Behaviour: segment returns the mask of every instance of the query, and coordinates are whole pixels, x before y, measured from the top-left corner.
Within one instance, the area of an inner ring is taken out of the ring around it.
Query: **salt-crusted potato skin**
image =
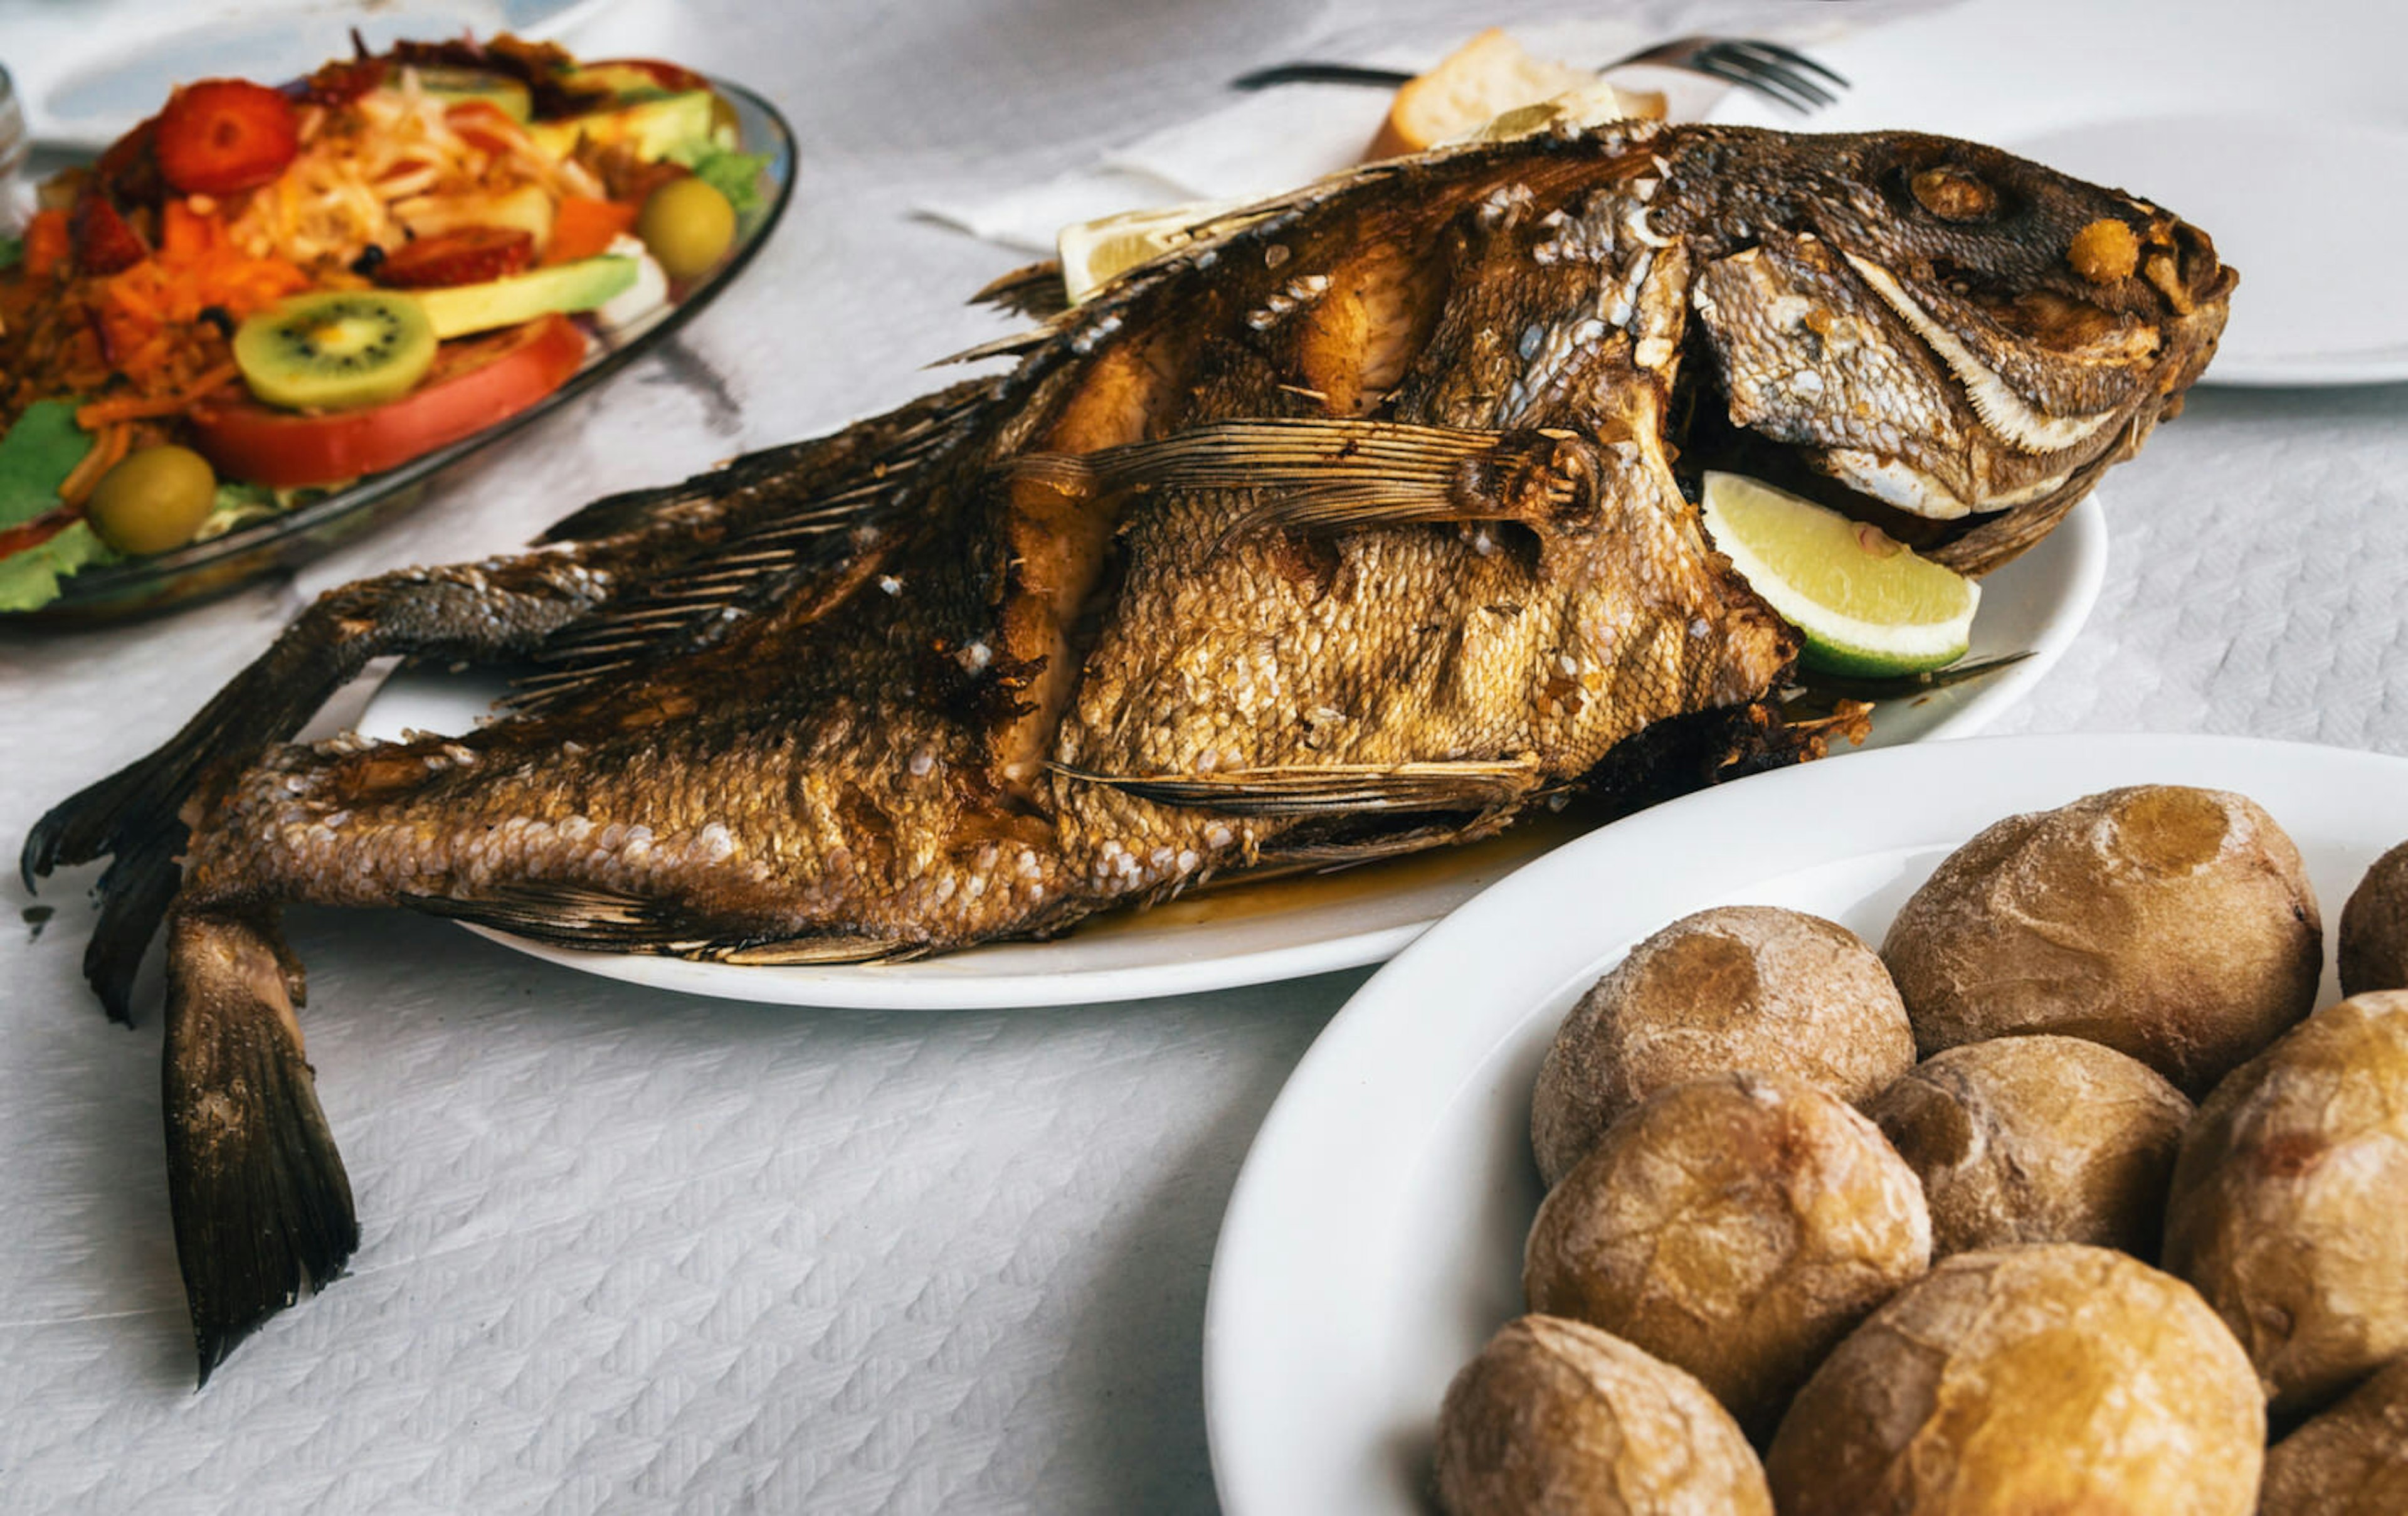
[[[2408,843],[2401,843],[2377,859],[2346,902],[2340,923],[2338,959],[2340,981],[2344,997],[2371,991],[2408,989]]]
[[[1440,1415],[1435,1470],[1441,1504],[1454,1516],[1773,1516],[1758,1457],[1727,1414],[1694,1379],[1601,1330],[1578,1322],[1532,1314],[1503,1326],[1450,1383]]]
[[[1552,1188],[1613,1121],[1658,1089],[1741,1068],[1793,1076],[1857,1105],[1902,1075],[1915,1060],[1914,1037],[1900,999],[1878,956],[1850,931],[1815,917],[1770,906],[1743,905],[1709,909],[1676,921],[1637,946],[1567,1017],[1544,1061],[1533,1097],[1532,1141],[1541,1176]]]
[[[2229,1078],[2204,1102],[2180,1149],[2168,1199],[2164,1264],[2196,1285],[2247,1349],[2277,1413],[2310,1408],[2408,1348],[2408,990],[2363,994],[2322,1010]]]
[[[1877,1311],[1824,1362],[1792,1404],[1766,1456],[1769,1480],[1782,1516],[2028,1516],[2043,1511],[2105,1516],[2248,1516],[2255,1499],[2262,1457],[2265,1410],[2245,1353],[2189,1286],[2116,1251],[2077,1245],[2037,1245],[1960,1254],[1942,1262]]]
[[[2258,1516],[2396,1516],[2408,1511],[2408,1358],[2397,1359],[2335,1406],[2300,1425],[2267,1451]]]
[[[1946,859],[1896,917],[1882,951],[1904,1000],[1922,1054],[2002,1035],[2046,1032],[2088,1038],[2141,1059],[2195,1099],[2309,1011],[2321,972],[2321,921],[2297,847],[2263,810],[2240,794],[2176,786],[2143,786],[2094,794],[2057,810],[2009,817],[1985,830]]]
[[[2124,1053],[2077,1038],[2041,1034],[1964,1045],[1937,1053],[1864,1106],[1921,1181],[1931,1214],[1935,1257],[2022,1243],[2072,1242],[2116,1248],[2143,1258],[2154,1257],[2161,1236],[2165,1193],[2192,1104],[2159,1075]]]
[[[1769,1431],[1788,1397],[1826,1352],[1872,1308],[1928,1266],[1931,1231],[1916,1178],[1869,1120],[1835,1097],[1786,1076],[1732,1074],[1663,1090],[1616,1123],[1542,1203],[1526,1246],[1524,1289],[1530,1310],[1589,1321],[1693,1374],[1752,1432]]]

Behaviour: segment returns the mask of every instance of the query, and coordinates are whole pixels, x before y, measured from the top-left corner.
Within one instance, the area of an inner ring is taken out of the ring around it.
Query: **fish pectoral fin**
[[[1498,432],[1364,420],[1303,418],[1222,422],[1164,439],[1077,455],[1043,455],[1024,459],[1017,469],[1068,490],[1247,490],[1260,502],[1230,527],[1229,536],[1270,527],[1307,530],[1341,530],[1378,525],[1518,520],[1537,525],[1589,508],[1603,474],[1595,443],[1571,432],[1550,428]]]
[[[1149,801],[1244,816],[1289,816],[1374,812],[1486,811],[1512,804],[1536,789],[1542,780],[1535,760],[1411,762],[1390,765],[1304,765],[1229,769],[1185,774],[1121,775],[1099,773],[1056,764],[1054,771],[1076,781],[1105,785]]]

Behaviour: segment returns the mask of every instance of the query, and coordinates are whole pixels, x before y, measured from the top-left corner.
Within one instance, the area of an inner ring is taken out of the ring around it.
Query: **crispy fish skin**
[[[1901,134],[1831,137],[1631,123],[1380,165],[1248,209],[997,352],[1018,363],[837,434],[586,507],[523,557],[386,576],[332,593],[160,752],[54,809],[26,844],[27,874],[113,854],[87,969],[114,1014],[163,913],[169,924],[167,1121],[171,1195],[203,1375],[302,1285],[333,1278],[357,1243],[351,1197],[301,1055],[301,974],[276,932],[283,902],[405,905],[572,946],[767,961],[865,962],[1029,934],[1250,868],[1374,858],[1481,835],[1576,785],[1636,801],[1822,751],[1824,725],[1784,722],[1777,702],[1799,642],[1714,551],[1683,486],[1728,447],[1859,507],[1925,519],[1927,550],[1978,573],[2028,546],[2173,408],[2212,351],[2233,280],[2203,236],[2159,209],[1975,145]],[[373,656],[535,661],[509,716],[457,738],[277,745]]]

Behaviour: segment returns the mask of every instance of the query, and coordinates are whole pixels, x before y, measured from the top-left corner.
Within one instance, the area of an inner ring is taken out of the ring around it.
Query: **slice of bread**
[[[1575,90],[1589,94],[1592,107],[1598,83],[1594,71],[1532,55],[1502,30],[1492,28],[1480,33],[1433,68],[1399,88],[1383,126],[1366,152],[1367,160],[1421,152],[1431,146],[1471,135],[1498,115],[1544,102]],[[1623,114],[1663,114],[1662,96],[1620,95],[1633,107]],[[1644,108],[1652,98],[1654,110]]]

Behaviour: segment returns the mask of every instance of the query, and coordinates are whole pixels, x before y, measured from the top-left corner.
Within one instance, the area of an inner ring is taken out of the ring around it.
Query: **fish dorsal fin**
[[[1060,259],[1051,258],[1023,266],[997,277],[971,296],[969,303],[985,305],[1037,320],[1047,320],[1070,309]]]
[[[678,485],[605,499],[555,527],[552,536],[617,523],[621,531],[667,525],[686,558],[552,636],[534,657],[540,671],[519,683],[509,703],[522,715],[542,711],[645,662],[707,646],[766,608],[780,607],[806,618],[832,608],[873,573],[882,556],[924,502],[942,494],[939,484],[968,444],[981,435],[992,407],[993,383],[974,381],[824,440],[747,455]],[[723,519],[717,531],[697,531],[695,516],[714,513]]]
[[[1052,768],[1065,779],[1111,787],[1141,799],[1234,815],[1285,817],[1371,812],[1485,811],[1525,798],[1541,784],[1541,771],[1535,758],[1497,761],[1425,761],[1381,765],[1340,764],[1240,768],[1185,773],[1107,774],[1058,764]]]

